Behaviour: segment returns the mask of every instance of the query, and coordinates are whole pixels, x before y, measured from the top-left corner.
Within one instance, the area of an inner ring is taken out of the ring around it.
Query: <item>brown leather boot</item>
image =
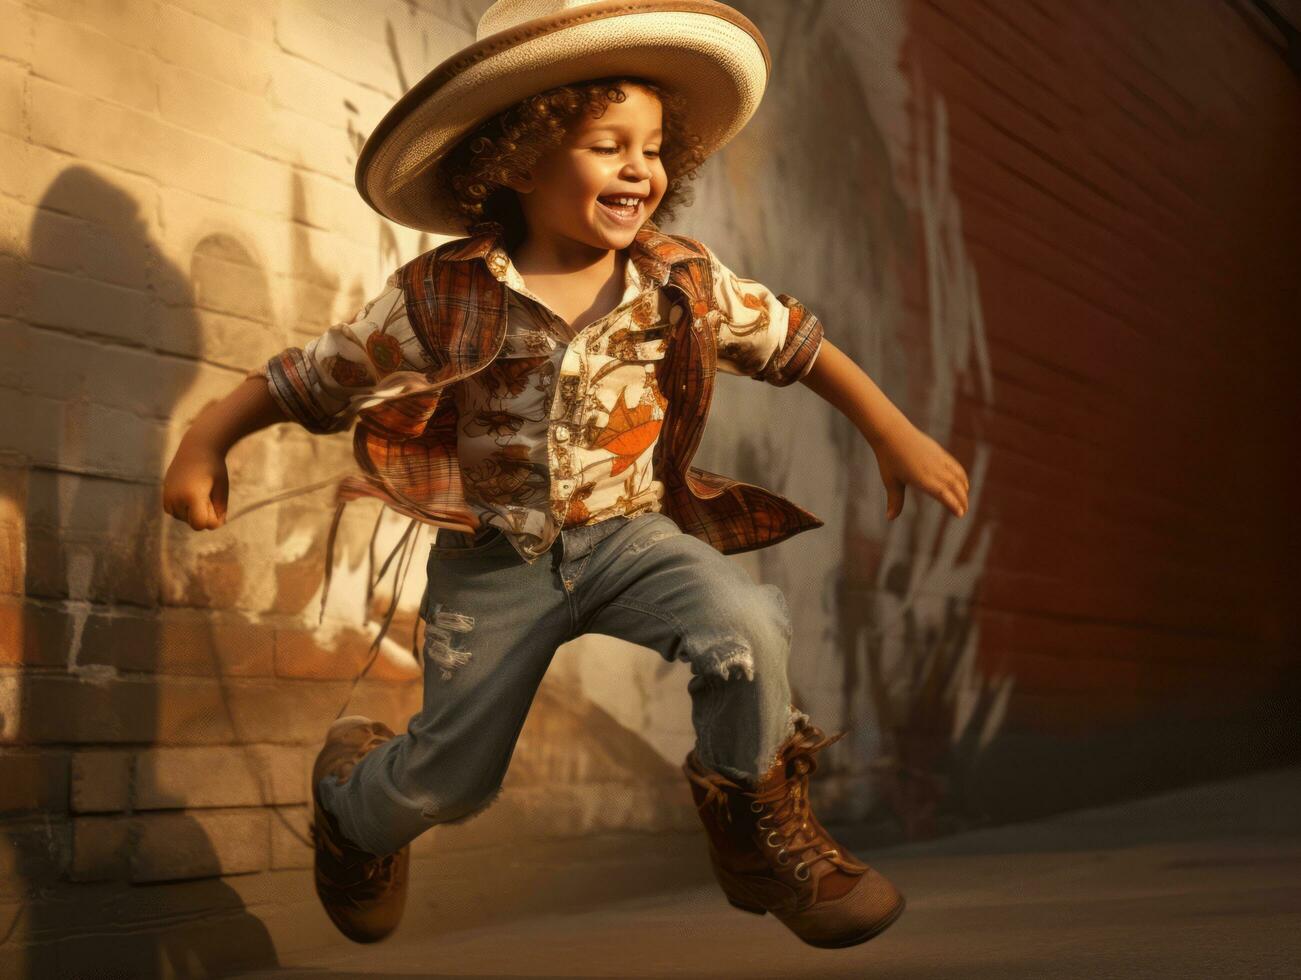
[[[358,761],[380,744],[395,736],[391,728],[363,716],[349,716],[336,720],[327,731],[325,742],[313,766],[312,779],[314,814],[311,831],[315,847],[315,888],[328,916],[346,937],[361,944],[382,940],[397,927],[405,907],[410,846],[406,845],[393,855],[377,856],[361,849],[342,835],[333,815],[324,809],[319,799],[318,782],[327,776],[334,776],[340,785],[346,781]]]
[[[837,948],[860,944],[880,934],[902,914],[906,901],[889,880],[836,843],[814,815],[808,796],[809,775],[816,769],[814,754],[844,736],[843,732],[828,739],[818,727],[803,722],[782,746],[773,768],[753,787],[745,787],[702,765],[694,749],[683,766],[710,842],[710,860],[715,875],[732,906],[757,914],[772,913],[806,943],[816,947]]]

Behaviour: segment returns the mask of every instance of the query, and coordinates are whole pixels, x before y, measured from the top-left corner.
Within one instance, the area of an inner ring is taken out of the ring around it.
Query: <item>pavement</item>
[[[281,955],[278,969],[228,974],[237,978],[539,977],[941,978],[1062,978],[1280,978],[1301,976],[1301,767],[1269,771],[1099,808],[873,851],[844,835],[840,840],[892,879],[907,896],[907,911],[887,932],[865,944],[845,950],[821,950],[802,944],[771,916],[755,916],[731,908],[711,881],[640,896],[512,918],[492,915],[492,895],[470,896],[486,924],[475,925],[476,909],[461,907],[454,929],[438,919],[436,868],[413,882],[407,916],[392,937],[370,947],[340,942]]]

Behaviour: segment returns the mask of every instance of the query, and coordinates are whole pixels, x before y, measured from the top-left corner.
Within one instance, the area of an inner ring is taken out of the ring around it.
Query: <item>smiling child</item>
[[[320,434],[355,427],[357,474],[340,483],[339,500],[373,497],[415,521],[439,528],[422,601],[424,701],[402,734],[361,715],[331,724],[312,772],[316,890],[333,922],[356,942],[381,940],[397,926],[405,903],[410,841],[434,825],[468,819],[494,802],[539,683],[557,647],[588,632],[615,636],[687,664],[697,742],[682,766],[707,835],[710,864],[727,900],[742,911],[773,915],[807,944],[833,948],[865,942],[897,920],[905,901],[890,881],[834,841],[810,807],[808,784],[819,751],[834,742],[789,700],[790,613],[780,589],[756,582],[727,555],[772,545],[823,522],[776,493],[692,466],[719,370],[783,387],[800,381],[849,417],[874,450],[895,518],[910,485],[965,514],[969,481],[960,463],[904,418],[860,369],[824,337],[822,322],[798,300],[733,273],[698,239],[660,232],[651,216],[670,217],[700,165],[737,133],[758,107],[771,65],[758,28],[732,8],[709,0],[499,0],[481,17],[476,43],[452,56],[404,95],[372,132],[357,163],[358,189],[376,212],[409,227],[458,237],[404,264],[352,320],[272,357],[188,430],[165,477],[164,508],[197,530],[221,527],[227,503],[226,453],[241,437],[286,419]]]

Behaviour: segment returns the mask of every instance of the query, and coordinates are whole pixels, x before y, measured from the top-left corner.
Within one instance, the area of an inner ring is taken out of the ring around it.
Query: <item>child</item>
[[[889,881],[835,843],[809,807],[808,784],[816,753],[833,742],[789,702],[790,614],[779,588],[757,584],[725,555],[773,544],[822,522],[773,492],[689,466],[707,414],[716,369],[784,386],[800,380],[847,414],[872,443],[897,517],[906,483],[928,492],[960,516],[966,511],[967,474],[941,447],[911,426],[857,367],[823,338],[822,323],[796,300],[733,274],[698,240],[660,233],[649,217],[668,213],[700,163],[733,136],[756,110],[769,71],[767,49],[753,23],[714,0],[626,3],[605,0],[499,0],[481,18],[477,43],[449,59],[402,97],[371,135],[358,161],[358,188],[376,211],[408,226],[446,234],[469,234],[401,266],[354,320],[273,358],[188,431],[165,478],[164,509],[197,529],[221,526],[226,506],[225,452],[243,435],[286,418],[321,433],[357,425],[355,447],[362,474],[341,483],[340,497],[373,496],[412,518],[444,529],[430,553],[424,599],[424,703],[402,735],[359,715],[332,724],[313,771],[316,889],[332,921],[356,942],[380,940],[396,927],[405,901],[409,841],[436,824],[466,819],[494,800],[538,684],[556,648],[584,632],[609,634],[688,662],[697,744],[683,766],[708,836],[711,865],[731,905],[777,918],[811,946],[846,947],[876,936],[901,914],[905,901]]]

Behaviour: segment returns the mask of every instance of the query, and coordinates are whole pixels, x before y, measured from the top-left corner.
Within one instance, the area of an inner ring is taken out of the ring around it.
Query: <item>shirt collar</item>
[[[535,300],[539,300],[528,288],[521,275],[506,250],[493,248],[485,257],[485,261],[494,276],[513,290]],[[643,275],[632,260],[625,264],[623,285],[624,291],[620,303],[635,296],[643,290]]]
[[[704,258],[703,254],[646,223],[638,231],[629,249],[630,263],[643,282],[653,283],[656,287],[663,286],[668,280],[672,266],[680,262]],[[479,233],[449,243],[441,253],[442,259],[457,261],[482,259],[494,277],[504,282],[511,266],[509,257],[501,243],[501,228],[494,225]]]

